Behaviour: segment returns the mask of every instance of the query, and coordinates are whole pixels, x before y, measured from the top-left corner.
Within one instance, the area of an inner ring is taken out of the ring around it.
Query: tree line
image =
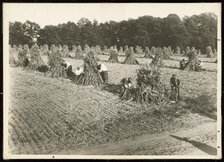
[[[181,50],[189,46],[201,50],[204,54],[207,46],[211,46],[213,49],[217,49],[217,16],[213,13],[203,13],[199,15],[186,16],[181,20],[179,16],[175,14],[170,14],[164,18],[149,16],[144,16],[134,19],[125,20],[120,22],[110,21],[103,23],[98,23],[96,19],[92,22],[86,18],[81,18],[77,23],[71,22],[55,25],[48,25],[42,28],[36,22],[26,21],[25,23],[17,22],[10,22],[9,29],[9,44],[14,45],[25,44],[32,45],[35,39],[39,45],[49,44],[49,46],[53,44],[56,45],[62,45],[67,44],[70,50],[74,44],[83,46],[86,44],[93,46],[100,45],[101,47],[106,46],[110,47],[114,45],[123,47],[126,45],[134,47],[138,45],[144,48],[171,46],[172,50],[179,46]]]

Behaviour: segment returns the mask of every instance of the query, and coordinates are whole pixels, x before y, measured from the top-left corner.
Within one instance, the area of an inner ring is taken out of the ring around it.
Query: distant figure
[[[76,79],[77,81],[80,77],[80,76],[84,74],[84,70],[83,67],[77,67],[76,71],[75,72]]]
[[[74,74],[72,70],[72,65],[70,63],[63,60],[64,61],[60,64],[64,67],[65,67],[65,70],[68,78],[70,78],[74,77]]]
[[[103,81],[103,82],[107,84],[108,82],[108,72],[107,67],[103,64],[99,63],[101,64],[98,64],[97,68],[100,74]]]
[[[202,67],[202,61],[198,60],[198,65],[201,69]]]
[[[125,86],[126,89],[128,89],[132,87],[132,79],[129,77],[127,80],[127,81],[124,86]]]
[[[174,73],[170,79],[171,91],[172,95],[171,93],[171,99],[176,101],[177,102],[179,98],[180,100],[180,81],[176,76]]]
[[[60,64],[63,66],[67,69],[70,65],[71,67],[71,64],[70,63],[63,60],[64,61]]]
[[[184,70],[185,66],[186,66],[186,62],[185,59],[182,59],[180,62],[180,69],[183,70]]]
[[[206,69],[203,68],[202,61],[200,60],[198,60],[196,68],[196,71],[201,71]]]
[[[30,53],[27,53],[26,56],[27,61],[31,62],[29,61],[31,61],[31,57]]]
[[[72,65],[68,66],[66,69],[66,73],[68,78],[73,78],[75,75],[73,71],[72,70]]]
[[[129,78],[124,78],[121,80],[122,86],[123,91],[121,95],[121,98],[125,98],[127,96],[127,92],[130,88],[131,90],[132,84],[132,80],[129,76]]]

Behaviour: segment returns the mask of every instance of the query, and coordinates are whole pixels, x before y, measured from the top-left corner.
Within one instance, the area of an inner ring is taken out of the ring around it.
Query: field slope
[[[9,132],[10,136],[9,145],[13,154],[55,154],[59,153],[68,154],[143,154],[147,155],[160,154],[177,154],[190,153],[193,146],[188,146],[184,150],[179,147],[180,142],[176,142],[172,145],[164,145],[164,150],[158,149],[165,142],[172,137],[166,138],[170,134],[178,134],[182,136],[187,133],[176,133],[181,130],[187,132],[188,129],[196,129],[197,126],[204,125],[197,131],[192,131],[192,139],[209,144],[215,147],[216,143],[216,135],[214,130],[216,129],[216,121],[183,108],[183,103],[172,105],[140,105],[133,102],[120,102],[119,97],[116,95],[107,91],[94,88],[90,86],[78,86],[66,79],[56,79],[45,77],[42,73],[26,71],[20,68],[10,68],[10,84],[10,95],[9,120]],[[203,132],[203,128],[210,127],[211,132]],[[177,148],[172,152],[165,152],[171,148]],[[144,141],[146,146],[139,148]],[[156,140],[159,136],[162,138]],[[125,147],[125,141],[127,146]]]

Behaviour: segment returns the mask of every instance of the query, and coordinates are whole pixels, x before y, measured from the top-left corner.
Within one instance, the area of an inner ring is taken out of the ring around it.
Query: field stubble
[[[175,131],[182,127],[190,128],[201,123],[211,122],[212,120],[204,117],[198,114],[193,114],[188,110],[183,109],[184,102],[176,105],[164,105],[160,106],[156,105],[141,105],[131,102],[120,102],[119,97],[106,91],[102,91],[89,86],[78,86],[66,79],[56,79],[45,77],[42,73],[26,71],[19,68],[11,68],[10,71],[10,86],[9,129],[10,138],[9,143],[12,153],[17,154],[43,154],[56,153],[65,150],[72,150],[83,147],[97,145],[109,142],[117,142],[124,139],[133,139],[139,135],[159,133],[170,130]],[[181,96],[194,97],[204,92],[212,95],[214,103],[216,103],[216,87],[217,77],[215,72],[195,72],[181,71],[177,69],[172,69],[164,68],[162,71],[162,81],[169,86],[169,78],[175,72],[182,82]],[[112,64],[104,62],[109,70],[109,83],[116,84],[124,77],[133,77],[135,80],[136,70],[140,67],[136,65]],[[75,68],[82,64],[82,60],[75,60],[66,58]],[[102,56],[102,59],[109,56]],[[145,62],[150,61],[145,58]],[[45,61],[47,57],[43,57]]]

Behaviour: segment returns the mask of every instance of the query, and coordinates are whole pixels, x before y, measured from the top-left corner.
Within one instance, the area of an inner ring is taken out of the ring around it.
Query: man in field
[[[65,67],[65,70],[68,78],[70,78],[74,77],[74,74],[72,70],[72,65],[70,63],[63,60],[64,61],[60,64],[64,67]]]
[[[108,81],[108,71],[105,65],[100,63],[99,63],[97,67],[98,70],[104,83],[106,83],[107,85]]]
[[[72,70],[72,65],[69,65],[66,69],[66,73],[68,78],[73,78],[75,75],[73,71]]]
[[[70,66],[72,65],[70,63],[65,61],[64,59],[63,62],[61,63],[62,67],[63,65],[66,69]]]
[[[80,76],[84,74],[84,70],[83,67],[77,67],[76,71],[75,72],[76,79],[77,81],[80,77]]]
[[[175,102],[179,101],[177,100],[180,99],[180,90],[179,92],[180,88],[180,81],[176,76],[174,73],[170,79],[171,91],[171,100],[174,100]]]
[[[131,96],[127,96],[128,94],[128,89],[129,91],[132,87],[132,79],[130,78],[124,78],[121,80],[122,88],[123,90],[121,95],[121,99],[128,98],[132,97]]]
[[[202,61],[200,60],[198,60],[196,68],[196,71],[201,71],[206,69],[203,68]]]
[[[183,70],[184,70],[184,69],[186,65],[185,59],[182,59],[180,62],[180,69]]]

